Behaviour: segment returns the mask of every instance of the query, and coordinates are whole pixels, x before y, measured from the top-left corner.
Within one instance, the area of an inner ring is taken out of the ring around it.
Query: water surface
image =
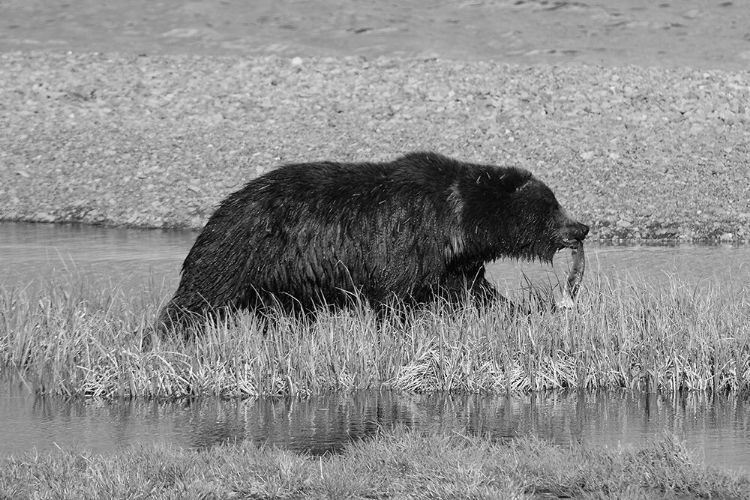
[[[220,443],[247,441],[317,454],[339,452],[353,440],[365,439],[384,429],[402,426],[428,433],[441,432],[489,436],[496,441],[532,435],[563,445],[574,443],[611,447],[641,443],[671,435],[684,442],[698,460],[714,465],[750,472],[750,417],[745,399],[714,399],[698,394],[681,396],[623,392],[552,394],[507,397],[502,395],[460,394],[439,394],[420,395],[373,391],[350,394],[324,394],[302,401],[283,399],[233,400],[201,399],[165,403],[141,401],[101,402],[34,396],[15,384],[0,385],[0,455],[15,455],[33,450],[68,449],[84,448],[102,453],[115,452],[134,445],[154,443],[200,449]]]
[[[180,231],[110,228],[71,224],[43,224],[0,222],[0,284],[22,286],[34,280],[49,278],[53,273],[70,271],[118,284],[131,291],[140,291],[150,281],[166,283],[168,289],[177,285],[180,267],[198,233],[191,231]],[[743,281],[750,284],[750,246],[724,245],[674,245],[656,244],[603,245],[588,243],[586,249],[588,273],[626,273],[641,277],[655,285],[667,285],[672,277],[693,285],[710,281]],[[528,278],[535,282],[557,282],[564,279],[571,258],[567,251],[560,251],[551,266],[539,263],[500,261],[488,266],[489,279],[505,291],[518,290]]]
[[[221,442],[248,440],[316,454],[339,451],[353,439],[367,438],[379,429],[402,425],[428,432],[455,432],[490,435],[497,440],[532,434],[562,444],[574,442],[605,446],[643,442],[672,432],[708,463],[750,471],[750,415],[742,398],[712,400],[703,395],[676,396],[626,393],[536,395],[510,398],[500,395],[446,394],[416,395],[371,391],[350,395],[326,394],[303,401],[264,399],[244,401],[205,399],[165,403],[142,401],[70,401],[31,394],[21,381],[0,382],[0,455],[18,454],[34,450],[83,447],[105,453],[141,443],[161,443],[201,449]],[[71,225],[0,223],[0,287],[29,287],[62,272],[113,283],[131,293],[171,293],[177,283],[180,265],[196,236],[195,232],[126,229]],[[750,285],[750,246],[650,246],[646,245],[612,246],[588,244],[588,280],[599,274],[631,273],[657,286],[667,286],[674,275],[691,287],[728,282]],[[552,266],[535,263],[498,262],[489,267],[490,278],[508,294],[518,290],[525,280],[554,282],[564,278],[569,262],[568,252],[560,252]]]

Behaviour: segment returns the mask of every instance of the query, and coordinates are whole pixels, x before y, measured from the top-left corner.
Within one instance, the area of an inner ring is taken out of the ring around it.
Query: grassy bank
[[[0,470],[0,497],[17,499],[158,498],[478,498],[608,498],[631,499],[660,498],[746,498],[750,493],[750,480],[747,476],[701,465],[674,439],[668,438],[636,448],[596,449],[583,446],[560,447],[531,438],[500,444],[476,437],[431,435],[395,431],[369,441],[353,443],[343,454],[317,458],[274,449],[260,449],[250,444],[222,446],[199,452],[170,448],[144,447],[109,456],[63,450],[42,454],[30,454],[3,460]]]
[[[156,339],[150,349],[142,348],[141,339],[158,311],[161,292],[127,297],[120,289],[66,276],[37,288],[0,288],[0,363],[5,373],[20,376],[34,392],[106,398],[126,396],[169,398],[200,394],[227,397],[267,395],[304,395],[327,390],[341,391],[382,387],[419,392],[434,390],[520,392],[566,388],[625,388],[676,392],[685,390],[742,391],[750,390],[750,290],[743,283],[705,283],[693,288],[674,276],[668,287],[650,285],[647,277],[619,274],[590,276],[574,310],[532,313],[529,317],[510,318],[500,309],[480,315],[473,310],[451,311],[439,306],[413,315],[409,322],[381,321],[368,309],[321,315],[317,322],[304,322],[281,316],[267,326],[252,315],[239,316],[234,322],[209,327],[195,342]]]

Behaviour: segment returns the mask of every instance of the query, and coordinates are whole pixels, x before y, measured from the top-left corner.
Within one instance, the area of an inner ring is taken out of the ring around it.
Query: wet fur
[[[252,181],[222,201],[184,260],[179,288],[161,315],[162,323],[172,324],[193,313],[238,309],[261,309],[272,303],[290,311],[311,311],[324,305],[337,307],[349,304],[355,292],[374,306],[385,305],[395,299],[411,303],[424,303],[439,297],[458,302],[468,293],[483,302],[500,297],[485,277],[484,263],[503,257],[549,261],[574,233],[586,228],[568,217],[549,188],[525,169],[466,163],[432,153],[412,153],[387,163],[317,163],[285,165]]]

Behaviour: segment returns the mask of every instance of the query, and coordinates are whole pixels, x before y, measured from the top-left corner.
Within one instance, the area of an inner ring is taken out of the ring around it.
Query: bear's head
[[[511,247],[511,255],[529,259],[540,259],[544,261],[551,261],[555,253],[564,248],[577,248],[589,233],[589,227],[573,218],[568,213],[560,204],[551,189],[533,175],[529,175],[528,179],[509,194],[509,206],[520,224],[507,228],[514,234]]]
[[[466,249],[473,247],[474,253],[486,262],[504,257],[551,262],[556,252],[564,248],[577,248],[587,235],[590,228],[572,218],[559,203],[551,189],[528,171],[520,168],[491,166],[475,166],[456,188],[462,202],[458,210],[465,237],[472,243]]]

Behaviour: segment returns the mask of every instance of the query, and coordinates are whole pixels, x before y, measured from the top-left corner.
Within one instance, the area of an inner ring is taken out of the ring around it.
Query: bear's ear
[[[508,193],[513,193],[529,183],[532,178],[532,173],[524,169],[512,167],[503,168],[498,167],[496,174],[495,188],[502,190]]]

